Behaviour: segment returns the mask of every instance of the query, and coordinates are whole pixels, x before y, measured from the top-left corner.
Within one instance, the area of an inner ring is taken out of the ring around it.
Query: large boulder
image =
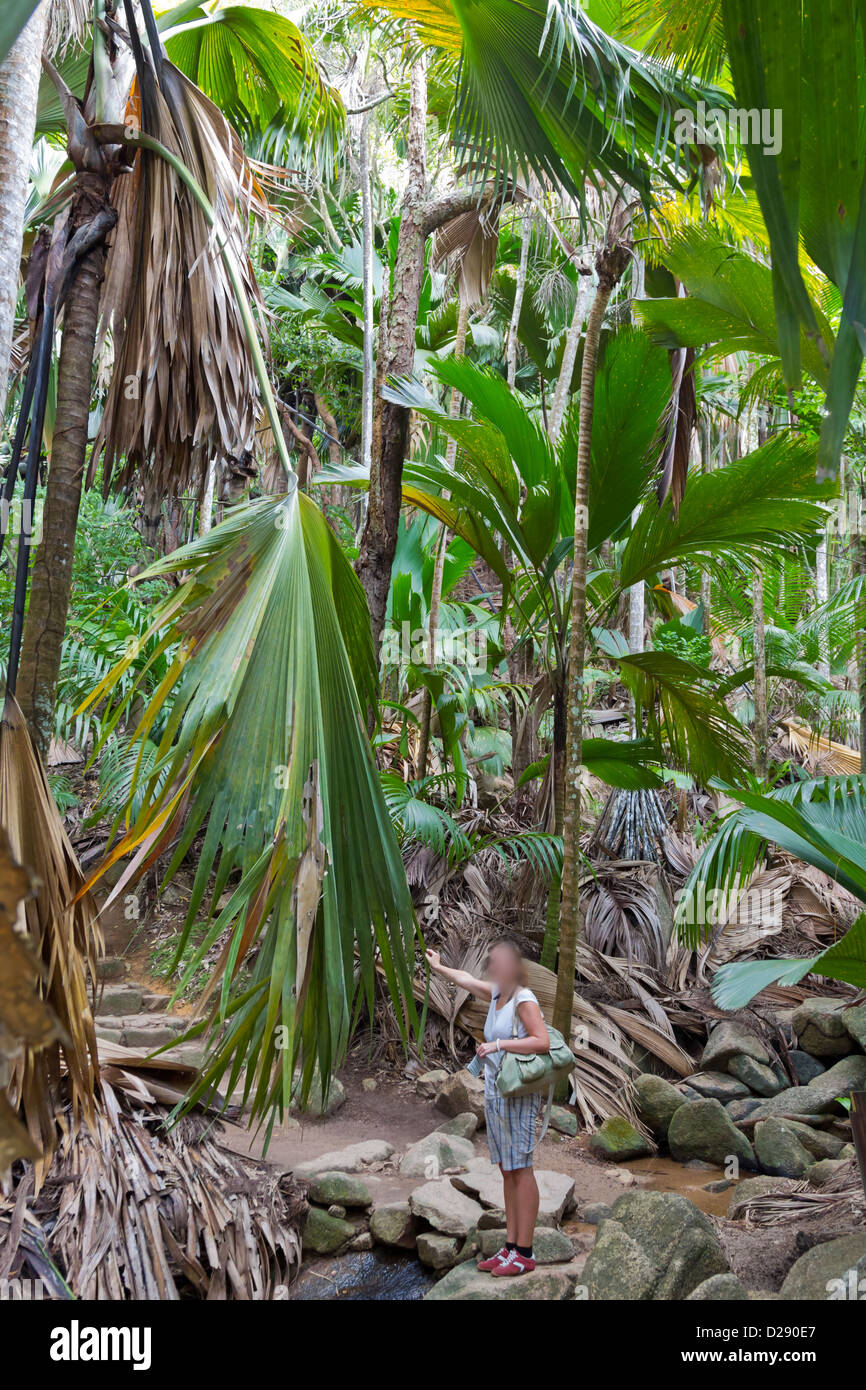
[[[309,1250],[321,1254],[330,1254],[339,1249],[355,1236],[355,1227],[349,1222],[334,1216],[318,1207],[309,1207],[302,1235],[302,1246],[305,1251]]]
[[[833,998],[816,996],[806,1000],[793,1011],[792,1025],[797,1036],[800,1049],[819,1057],[841,1057],[851,1052],[855,1044],[846,1027],[844,1019],[845,1001]]]
[[[441,1085],[436,1095],[435,1105],[438,1110],[447,1116],[454,1117],[467,1112],[474,1114],[480,1127],[485,1125],[484,1094],[484,1083],[465,1068],[458,1072],[451,1074]]]
[[[813,1156],[802,1144],[794,1132],[781,1120],[771,1118],[756,1125],[754,1139],[755,1150],[761,1170],[768,1175],[801,1179],[813,1162]]]
[[[436,1230],[445,1234],[465,1237],[477,1224],[482,1212],[481,1206],[464,1192],[458,1191],[447,1178],[428,1182],[414,1190],[410,1197],[410,1207],[415,1216],[426,1221]]]
[[[419,1096],[425,1099],[434,1100],[442,1086],[448,1079],[449,1073],[443,1069],[435,1069],[419,1075],[416,1079],[416,1091]]]
[[[434,1232],[422,1232],[417,1238],[417,1252],[419,1260],[424,1264],[436,1270],[446,1270],[452,1268],[458,1261],[463,1244],[462,1238]]]
[[[796,1079],[800,1086],[808,1085],[813,1079],[823,1073],[826,1069],[826,1064],[808,1053],[800,1049],[791,1049],[788,1054]]]
[[[685,1098],[677,1088],[668,1081],[651,1073],[643,1073],[635,1080],[634,1087],[639,1116],[642,1121],[659,1140],[666,1140],[670,1122],[674,1114],[685,1102]]]
[[[753,1030],[746,1025],[735,1020],[721,1020],[713,1029],[702,1053],[701,1062],[702,1069],[724,1071],[732,1057],[739,1054],[750,1056],[756,1061],[766,1064],[770,1063],[770,1055],[765,1045]]]
[[[352,1174],[338,1171],[327,1171],[316,1176],[311,1182],[308,1189],[308,1196],[310,1200],[324,1206],[335,1204],[350,1208],[365,1208],[371,1206],[373,1199],[371,1189],[367,1182]]]
[[[766,1175],[761,1175],[741,1180],[734,1189],[728,1204],[726,1215],[729,1220],[741,1220],[748,1204],[756,1198],[776,1194],[784,1195],[793,1190],[796,1184],[794,1180]]]
[[[785,1119],[780,1122],[795,1135],[804,1148],[816,1159],[833,1159],[838,1158],[844,1146],[844,1140],[834,1134],[816,1129],[797,1120]]]
[[[700,1159],[723,1168],[731,1157],[735,1157],[743,1168],[755,1169],[756,1161],[752,1147],[745,1135],[736,1127],[718,1100],[705,1099],[688,1103],[677,1110],[672,1119],[668,1134],[668,1143],[672,1156],[677,1160]]]
[[[294,1176],[300,1181],[307,1182],[326,1172],[335,1171],[346,1173],[362,1172],[369,1164],[386,1161],[394,1152],[394,1146],[383,1140],[365,1140],[338,1150],[331,1151],[297,1165],[294,1170]]]
[[[709,1071],[703,1071],[689,1076],[689,1086],[703,1098],[714,1099],[724,1103],[749,1096],[749,1087],[728,1073]]]
[[[638,1191],[627,1192],[614,1203],[611,1218],[603,1222],[584,1268],[583,1279],[590,1300],[658,1300],[683,1299],[712,1275],[727,1273],[730,1268],[710,1219],[693,1204],[679,1194]]]
[[[573,1179],[559,1172],[541,1169],[534,1172],[539,1191],[539,1224],[556,1224],[575,1206],[575,1184]],[[502,1177],[499,1171],[488,1164],[485,1170],[480,1168],[454,1177],[451,1181],[454,1187],[472,1196],[485,1207],[504,1212],[504,1190]]]
[[[424,1178],[431,1180],[438,1178],[448,1169],[464,1169],[476,1155],[471,1140],[435,1131],[410,1146],[399,1165],[401,1176]]]
[[[854,1054],[843,1058],[812,1079],[807,1085],[789,1088],[766,1100],[753,1113],[754,1118],[763,1119],[773,1116],[786,1115],[800,1118],[806,1123],[808,1116],[841,1113],[838,1099],[849,1095],[851,1091],[866,1088],[866,1055]]]
[[[744,1054],[739,1054],[730,1060],[728,1067],[730,1074],[747,1086],[748,1090],[758,1096],[767,1097],[773,1096],[786,1087],[786,1082],[770,1067]]]
[[[573,1110],[561,1105],[552,1105],[550,1117],[550,1129],[569,1137],[576,1137],[578,1125],[577,1115]]]
[[[687,1297],[689,1301],[739,1301],[748,1300],[750,1294],[734,1273],[721,1273],[712,1276],[701,1283]]]
[[[411,1249],[415,1247],[418,1227],[418,1222],[407,1201],[385,1204],[373,1210],[370,1221],[370,1232],[374,1240],[383,1245],[400,1249]]]
[[[299,1089],[293,1098],[291,1106],[292,1110],[318,1116],[328,1116],[340,1109],[346,1102],[347,1094],[342,1082],[335,1076],[331,1076],[327,1092],[323,1089],[320,1077],[316,1074],[312,1079],[309,1092],[306,1101],[302,1102]]]
[[[782,1298],[792,1300],[837,1301],[849,1299],[860,1300],[866,1292],[866,1230],[833,1240],[814,1247],[798,1259],[789,1272],[781,1288]]]
[[[610,1116],[591,1137],[589,1143],[590,1151],[595,1155],[606,1160],[616,1162],[648,1156],[654,1152],[654,1145],[643,1135],[623,1116]]]
[[[849,1168],[849,1161],[844,1158],[826,1158],[812,1163],[804,1175],[806,1180],[810,1185],[820,1187],[836,1177],[841,1172]]]
[[[451,1135],[466,1139],[471,1139],[478,1129],[478,1118],[471,1112],[465,1112],[443,1122],[437,1129],[437,1133]]]
[[[844,1009],[841,1015],[842,1021],[849,1035],[861,1050],[866,1052],[866,1003]]]
[[[494,1278],[487,1273],[479,1271],[472,1261],[459,1264],[442,1278],[425,1296],[425,1301],[547,1301],[572,1299],[580,1277],[580,1262],[574,1261],[567,1264],[538,1266],[532,1273],[510,1278]]]

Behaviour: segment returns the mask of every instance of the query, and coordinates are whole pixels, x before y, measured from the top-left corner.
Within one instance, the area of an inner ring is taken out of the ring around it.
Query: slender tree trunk
[[[363,305],[363,364],[362,387],[362,441],[361,452],[363,465],[369,472],[371,463],[375,374],[374,357],[374,296],[373,217],[369,146],[370,113],[366,113],[362,118],[359,136],[359,159],[362,209]]]
[[[866,601],[861,599],[857,606],[856,659],[859,709],[860,761],[862,772],[866,772]],[[856,573],[866,582],[866,538],[864,538],[864,500],[866,493],[861,479],[853,491],[856,502]]]
[[[753,610],[754,708],[755,767],[758,777],[764,780],[767,774],[768,744],[768,717],[763,572],[756,566],[753,573]]]
[[[644,581],[640,581],[629,589],[628,594],[629,609],[628,614],[628,638],[629,652],[636,654],[644,651],[645,601]],[[640,732],[637,727],[637,714],[634,697],[630,695],[629,699],[630,707],[632,736],[637,737]],[[632,525],[635,525],[642,509],[638,507],[632,512]]]
[[[445,559],[448,543],[448,528],[440,524],[431,587],[431,601],[428,619],[427,648],[426,658],[428,667],[435,665]],[[422,778],[425,774],[429,748],[432,713],[432,697],[429,688],[424,688],[421,717],[421,731],[416,775]],[[469,314],[469,301],[459,300],[454,358],[462,358],[465,354]],[[463,397],[452,387],[449,405],[449,417],[455,419],[459,415]],[[446,467],[453,469],[456,457],[456,441],[449,438],[446,451]]]
[[[586,628],[586,588],[589,474],[594,403],[594,390],[601,328],[607,304],[628,263],[628,248],[621,238],[620,223],[612,216],[605,244],[597,259],[598,285],[587,322],[580,385],[580,414],[576,474],[575,520],[568,683],[566,706],[567,733],[565,758],[563,832],[563,868],[560,913],[559,954],[553,1023],[566,1037],[570,1036],[576,959],[579,939],[579,847],[581,816],[581,776]]]
[[[36,116],[37,97],[41,72],[41,54],[49,6],[44,0],[19,36],[0,68],[0,214],[0,419],[4,413],[20,271],[23,225]]]
[[[392,295],[389,303],[385,361],[380,366],[380,375],[386,378],[410,374],[414,362],[416,325],[424,270],[425,225],[427,84],[424,58],[417,60],[411,72],[408,142],[408,181],[402,204]],[[409,420],[407,410],[379,398],[375,401],[367,514],[356,568],[367,595],[374,645],[378,656],[385,616],[393,559],[396,548],[401,500],[402,469],[408,440]]]
[[[552,404],[549,411],[548,434],[554,444],[558,441],[565,412],[568,403],[578,348],[580,343],[585,310],[585,301],[584,280],[581,276],[578,281],[577,294],[573,316],[566,337],[563,357]]]
[[[826,603],[829,597],[828,566],[828,535],[826,529],[820,539],[816,549],[816,602],[819,607]],[[819,635],[819,659],[816,667],[825,678],[829,678],[830,672],[828,641],[826,628],[822,626]]]
[[[71,590],[75,536],[86,462],[93,365],[105,255],[104,242],[97,243],[77,264],[64,307],[62,339],[58,369],[56,419],[42,525],[42,539],[32,564],[29,604],[24,632],[18,686],[18,699],[40,753],[45,757],[50,743],[57,686]],[[69,217],[69,235],[92,220],[107,205],[108,181],[98,174],[79,173]]]
[[[206,535],[212,529],[213,507],[216,483],[217,465],[216,457],[212,456],[208,462],[202,495],[198,532],[199,537]]]
[[[508,333],[506,358],[507,368],[507,385],[514,390],[516,375],[516,367],[518,332],[527,281],[531,223],[531,210],[528,204],[523,213],[521,235],[521,253],[515,287],[515,298]]]

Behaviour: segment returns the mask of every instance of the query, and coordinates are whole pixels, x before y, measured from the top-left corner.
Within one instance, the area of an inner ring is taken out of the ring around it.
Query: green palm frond
[[[211,1045],[201,1078],[184,1103],[191,1104],[224,1081],[230,1093],[242,1077],[254,1119],[280,1112],[289,1102],[299,1057],[306,1083],[316,1067],[326,1079],[345,1052],[354,1002],[360,991],[371,1002],[377,957],[381,961],[404,1034],[414,1022],[409,966],[416,926],[400,854],[369,746],[362,712],[375,692],[377,675],[363,591],[326,522],[292,481],[288,495],[237,508],[207,536],[156,563],[144,577],[186,572],[182,586],[155,608],[151,632],[165,629],[180,643],[167,676],[149,703],[133,737],[143,757],[154,725],[170,708],[149,781],[140,765],[130,787],[132,797],[142,794],[142,807],[107,863],[138,850],[138,865],[172,844],[169,878],[203,833],[189,910],[175,956],[180,960],[203,908],[208,927],[188,960],[179,990],[217,943],[225,943],[211,983],[217,994],[207,1021]],[[90,699],[111,700],[134,653],[118,664]],[[232,985],[243,966],[246,974],[241,994]]]
[[[772,984],[794,986],[809,973],[848,983],[860,989],[866,988],[866,914],[861,914],[841,939],[823,952],[813,957],[733,962],[721,966],[713,979],[712,992],[714,1001],[721,1009],[734,1010],[743,1008],[763,989]]]
[[[665,651],[649,651],[619,658],[621,678],[634,695],[638,709],[646,714],[650,736],[665,743],[674,767],[693,774],[700,782],[707,783],[714,774],[721,773],[734,776],[751,757],[746,736],[719,696],[717,679],[705,669]]]
[[[671,63],[699,75],[704,81],[715,81],[723,74],[726,66],[726,42],[721,0],[622,0],[619,33],[661,61]]]
[[[0,20],[0,64],[4,61],[15,42],[19,34],[23,30],[40,0],[6,0]]]
[[[625,548],[618,577],[620,591],[651,577],[667,565],[690,560],[712,571],[721,572],[734,561],[772,559],[783,545],[799,546],[814,539],[826,524],[827,512],[815,498],[831,497],[833,485],[815,483],[815,446],[793,436],[778,435],[747,456],[717,471],[692,478],[676,517],[670,497],[659,508],[653,500],[645,503]]]

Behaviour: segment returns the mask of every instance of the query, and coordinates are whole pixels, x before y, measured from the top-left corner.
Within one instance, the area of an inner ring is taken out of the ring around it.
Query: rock
[[[472,1227],[477,1225],[482,1209],[479,1203],[455,1187],[446,1179],[439,1179],[425,1184],[415,1189],[410,1196],[410,1206],[414,1215],[428,1222],[435,1230],[451,1235],[466,1236]]]
[[[754,1145],[761,1170],[770,1175],[801,1179],[813,1161],[812,1155],[806,1150],[797,1137],[781,1120],[771,1118],[755,1125]]]
[[[380,1244],[401,1249],[414,1249],[416,1242],[417,1222],[407,1201],[387,1204],[373,1210],[370,1222],[370,1233],[374,1240]]]
[[[443,1069],[435,1069],[419,1075],[416,1079],[416,1093],[424,1099],[434,1100],[443,1084],[448,1080],[449,1073]]]
[[[141,1013],[143,991],[138,985],[124,983],[106,983],[97,999],[97,1013],[114,1017],[126,1017]]]
[[[825,1064],[807,1052],[797,1049],[791,1049],[788,1054],[796,1077],[800,1085],[804,1086],[826,1070]]]
[[[371,1093],[377,1090],[377,1083],[375,1079],[370,1077],[364,1077],[361,1082],[362,1088],[366,1093]]]
[[[324,1173],[334,1171],[345,1173],[355,1173],[363,1171],[366,1166],[372,1163],[386,1161],[394,1152],[394,1146],[382,1140],[365,1140],[336,1151],[331,1151],[297,1165],[293,1175],[300,1181],[307,1182]]]
[[[474,1148],[470,1140],[436,1131],[426,1136],[411,1146],[400,1161],[399,1170],[402,1176],[424,1178],[431,1180],[439,1178],[446,1169],[464,1169],[475,1156]]]
[[[550,1128],[568,1137],[576,1137],[578,1124],[576,1113],[564,1106],[554,1104],[551,1108],[550,1123]]]
[[[142,1011],[149,1012],[166,1012],[172,995],[165,993],[160,993],[144,991],[142,995]]]
[[[675,1086],[685,1101],[694,1101],[702,1098],[699,1093],[685,1082],[678,1082]]]
[[[598,1225],[604,1220],[610,1217],[612,1213],[612,1209],[608,1204],[601,1202],[587,1204],[583,1211],[581,1219],[587,1224],[594,1225]]]
[[[374,1245],[374,1240],[370,1231],[364,1231],[355,1237],[349,1244],[349,1249],[355,1252],[366,1252],[372,1250]]]
[[[807,1169],[804,1175],[806,1180],[810,1185],[819,1187],[824,1185],[840,1171],[848,1168],[848,1160],[843,1158],[825,1158],[811,1164]]]
[[[844,1002],[833,998],[816,996],[806,1000],[793,1011],[792,1025],[797,1036],[800,1049],[819,1057],[841,1057],[851,1052],[855,1042],[846,1027],[842,1015],[844,1011]]]
[[[327,1207],[328,1215],[341,1219],[345,1219],[347,1214],[345,1207],[336,1203],[334,1203]]]
[[[435,1107],[447,1116],[453,1117],[469,1112],[475,1114],[480,1128],[485,1124],[484,1101],[484,1083],[464,1068],[460,1072],[449,1075],[440,1087],[435,1100]]]
[[[371,1206],[373,1198],[370,1188],[364,1180],[351,1174],[337,1170],[320,1173],[311,1181],[308,1191],[309,1200],[327,1206],[332,1203],[338,1203],[345,1207],[356,1208],[365,1208]]]
[[[324,1093],[319,1075],[315,1075],[312,1079],[308,1096],[306,1102],[302,1103],[299,1090],[290,1107],[295,1111],[318,1116],[332,1115],[346,1103],[346,1090],[339,1078],[332,1075],[327,1093]]]
[[[654,1152],[654,1146],[624,1116],[613,1116],[605,1120],[599,1130],[590,1137],[589,1144],[590,1151],[598,1157],[615,1162],[647,1156]]]
[[[190,1019],[172,1019],[163,1015],[141,1015],[136,1019],[127,1021],[123,1029],[123,1044],[128,1047],[150,1051],[172,1042],[190,1026]]]
[[[685,1098],[677,1088],[666,1080],[650,1073],[643,1073],[637,1077],[634,1086],[638,1111],[642,1121],[659,1140],[666,1140],[671,1119],[678,1108],[685,1103]]]
[[[736,1157],[742,1167],[755,1169],[756,1161],[752,1147],[745,1135],[736,1128],[718,1100],[705,1099],[689,1103],[679,1108],[674,1115],[668,1133],[668,1142],[671,1155],[680,1161],[691,1158],[699,1158],[723,1168],[731,1157]]]
[[[730,1199],[726,1214],[729,1220],[740,1220],[745,1206],[755,1198],[776,1193],[784,1194],[791,1191],[795,1185],[794,1180],[764,1175],[743,1179],[738,1183]]]
[[[537,1264],[556,1264],[570,1261],[575,1257],[572,1243],[564,1233],[553,1228],[541,1228],[536,1229],[534,1236],[533,1253]],[[479,1230],[479,1240],[481,1255],[486,1258],[493,1254],[505,1244],[506,1232],[504,1227]]]
[[[841,1158],[848,1160],[853,1159],[857,1157],[855,1145],[852,1143],[846,1143],[843,1147],[838,1156]]]
[[[756,1095],[769,1098],[786,1088],[786,1083],[768,1066],[744,1054],[739,1054],[730,1060],[728,1067],[730,1074],[745,1085]]]
[[[693,1204],[679,1194],[635,1191],[622,1195],[614,1204],[611,1217],[602,1223],[582,1275],[590,1300],[641,1300],[682,1299],[710,1276],[728,1272],[728,1264],[710,1219]]]
[[[725,1071],[732,1057],[739,1054],[752,1057],[755,1061],[765,1064],[770,1063],[770,1055],[765,1045],[753,1030],[744,1024],[734,1020],[721,1020],[713,1029],[702,1053],[701,1062],[702,1069]]]
[[[105,1026],[104,1021],[97,1018],[95,1021],[95,1033],[97,1037],[111,1043],[123,1045],[123,1029],[119,1027]]]
[[[544,1169],[534,1171],[539,1191],[539,1224],[551,1224],[543,1218],[552,1218],[554,1224],[574,1208],[574,1180],[561,1173]],[[452,1180],[454,1187],[475,1197],[483,1206],[504,1211],[504,1192],[502,1178],[498,1170],[488,1167],[486,1172],[478,1171],[456,1176]],[[496,1224],[504,1224],[504,1219]]]
[[[688,1301],[720,1301],[747,1300],[749,1296],[748,1292],[734,1273],[722,1273],[710,1277],[695,1288],[687,1297]]]
[[[471,1112],[464,1112],[438,1126],[436,1132],[449,1135],[453,1135],[470,1140],[478,1128],[478,1118]]]
[[[791,1115],[807,1122],[806,1117],[810,1115],[833,1114],[841,1113],[837,1102],[838,1098],[848,1096],[851,1091],[866,1088],[866,1056],[854,1054],[843,1058],[812,1079],[807,1085],[789,1088],[762,1102],[759,1108],[752,1113],[761,1119],[779,1115]]]
[[[418,1258],[426,1265],[436,1270],[450,1269],[457,1263],[463,1242],[456,1237],[435,1232],[423,1232],[418,1236],[417,1243]]]
[[[318,1207],[310,1207],[307,1216],[302,1235],[302,1245],[304,1250],[310,1250],[320,1254],[329,1254],[339,1249],[355,1236],[355,1229],[350,1222],[333,1216]]]
[[[503,1207],[491,1207],[484,1210],[478,1222],[478,1232],[491,1229],[502,1229],[506,1223],[506,1215]],[[540,1228],[556,1228],[557,1222],[552,1212],[539,1211],[536,1223],[536,1231]]]
[[[571,1299],[580,1276],[580,1265],[577,1260],[567,1264],[538,1267],[531,1273],[512,1278],[492,1278],[489,1274],[479,1271],[472,1262],[461,1263],[444,1276],[425,1296],[425,1301],[547,1301]]]
[[[866,1278],[866,1230],[817,1245],[799,1258],[787,1274],[781,1289],[782,1299],[824,1301],[862,1298],[866,1285],[859,1282]]]
[[[101,981],[125,979],[128,971],[127,963],[123,958],[115,956],[107,956],[96,962],[96,978]]]
[[[816,1159],[833,1158],[839,1157],[844,1145],[844,1141],[836,1135],[817,1130],[808,1125],[796,1120],[786,1120],[779,1121],[795,1135],[804,1148]]]
[[[734,1077],[722,1072],[702,1071],[689,1077],[689,1085],[700,1097],[717,1100],[723,1103],[749,1096],[749,1088]]]
[[[729,1189],[734,1185],[731,1179],[720,1179],[704,1185],[703,1190],[713,1194],[721,1194]]]
[[[866,1052],[866,1003],[844,1009],[841,1015],[841,1020],[849,1035],[862,1051]]]
[[[737,1122],[747,1118],[760,1107],[761,1101],[753,1097],[735,1099],[725,1104],[725,1109],[732,1121]]]

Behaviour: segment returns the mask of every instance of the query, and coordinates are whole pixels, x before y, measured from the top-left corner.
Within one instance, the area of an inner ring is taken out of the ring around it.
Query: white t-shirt
[[[516,1005],[529,1001],[537,1003],[537,998],[530,989],[523,987],[516,990],[511,999],[500,1008],[497,1008],[498,993],[493,994],[484,1027],[484,1037],[487,1042],[510,1039],[514,1034],[514,1012]],[[484,1058],[485,1097],[494,1098],[500,1096],[496,1084],[496,1078],[504,1053],[494,1053]],[[518,1011],[516,1037],[527,1037],[527,1031]]]

